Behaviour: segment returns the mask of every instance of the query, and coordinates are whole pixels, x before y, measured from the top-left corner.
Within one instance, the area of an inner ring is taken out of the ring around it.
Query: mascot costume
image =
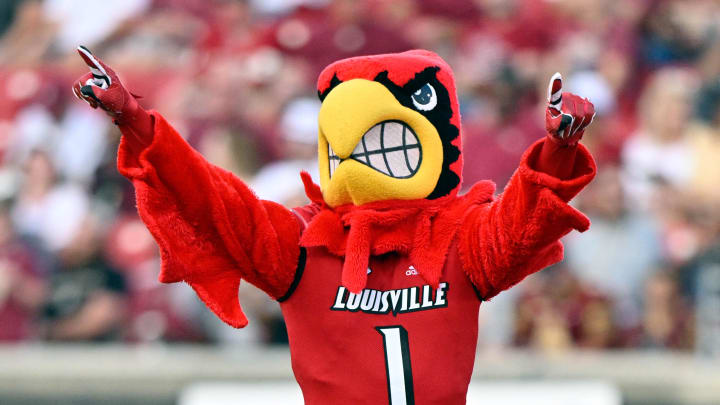
[[[332,63],[319,75],[318,92],[322,105],[319,114],[318,157],[321,185],[314,184],[307,173],[300,174],[311,204],[292,209],[256,197],[246,184],[227,171],[210,164],[186,142],[158,112],[144,110],[111,69],[81,46],[79,52],[91,70],[72,87],[76,96],[106,111],[123,132],[118,155],[118,170],[134,183],[139,214],[159,245],[162,262],[160,282],[187,282],[216,315],[238,329],[248,324],[238,301],[238,286],[244,279],[279,301],[288,329],[293,370],[307,404],[464,404],[474,362],[480,303],[521,281],[524,277],[560,260],[564,252],[559,239],[573,229],[584,231],[590,226],[588,218],[567,203],[595,176],[596,167],[590,153],[578,143],[595,110],[588,100],[563,92],[559,73],[550,80],[546,118],[547,136],[529,147],[503,193],[495,198],[493,182],[483,181],[459,196],[463,158],[472,159],[472,151],[462,152],[460,117],[453,74],[446,62],[432,52],[416,50],[395,54],[356,57]]]

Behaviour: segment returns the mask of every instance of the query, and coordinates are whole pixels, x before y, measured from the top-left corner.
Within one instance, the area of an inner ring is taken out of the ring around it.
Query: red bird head
[[[319,165],[323,199],[332,207],[348,204],[360,205],[376,201],[399,200],[436,199],[457,194],[460,185],[462,161],[461,155],[460,116],[453,74],[447,63],[434,53],[421,49],[401,53],[356,57],[338,61],[325,68],[318,79],[318,92],[322,105],[319,116]]]

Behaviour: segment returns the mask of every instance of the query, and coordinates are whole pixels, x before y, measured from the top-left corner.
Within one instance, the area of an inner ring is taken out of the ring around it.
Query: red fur
[[[460,197],[450,196],[435,200],[399,200],[374,202],[360,206],[346,205],[332,209],[319,200],[313,201],[314,212],[309,217],[310,221],[301,238],[301,245],[308,247],[325,246],[331,253],[345,257],[342,278],[343,285],[351,291],[358,293],[365,287],[367,275],[366,269],[370,255],[379,255],[393,251],[409,255],[422,278],[434,287],[438,284],[450,245],[462,221],[463,214],[470,206],[491,201],[494,185],[490,182],[480,182],[467,194]],[[317,186],[311,183],[308,177],[303,176],[310,199]]]
[[[575,169],[575,161],[578,149],[576,145],[561,145],[548,138],[546,138],[536,159],[537,170],[560,179],[570,179],[573,175],[572,171]]]
[[[237,290],[241,279],[245,279],[275,298],[283,296],[292,283],[299,255],[300,224],[296,216],[278,204],[258,199],[244,183],[232,174],[210,164],[187,144],[160,115],[153,113],[154,121],[153,134],[138,134],[126,126],[120,127],[124,134],[120,147],[118,157],[118,170],[134,183],[139,214],[158,243],[162,260],[160,282],[185,281],[193,287],[200,297],[222,320],[235,327],[242,327],[248,324],[237,299]]]
[[[565,181],[537,169],[553,166],[546,161],[538,161],[545,140],[541,140],[532,145],[524,155],[520,166],[511,179],[503,194],[490,204],[475,206],[466,213],[459,237],[459,251],[466,271],[484,299],[488,299],[517,283],[527,276],[562,259],[563,251],[559,239],[572,230],[586,231],[591,223],[583,214],[567,204],[595,175],[596,169],[593,159],[584,146],[578,145],[575,163],[569,171],[571,177]]]

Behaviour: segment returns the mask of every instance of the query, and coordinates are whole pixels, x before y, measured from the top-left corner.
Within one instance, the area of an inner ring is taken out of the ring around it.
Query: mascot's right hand
[[[546,128],[549,139],[559,145],[566,146],[572,146],[577,145],[583,135],[586,128],[592,121],[595,115],[594,105],[589,100],[580,97],[574,94],[562,91],[562,77],[559,73],[555,73],[551,78],[548,89],[548,104],[546,110]]]
[[[85,46],[80,46],[76,49],[91,71],[81,77],[73,84],[73,93],[80,99],[85,101],[93,108],[100,108],[113,118],[116,124],[131,123],[137,120],[139,115],[147,115],[135,98],[121,83],[116,73],[108,66],[97,58]]]

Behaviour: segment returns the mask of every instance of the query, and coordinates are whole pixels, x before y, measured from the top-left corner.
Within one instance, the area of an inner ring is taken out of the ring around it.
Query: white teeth
[[[369,166],[387,175],[391,175],[385,163],[384,157],[382,153],[377,153],[375,154],[368,155],[369,159]]]
[[[404,125],[398,122],[386,122],[384,126],[383,132],[384,136],[383,143],[384,148],[401,148],[403,145],[403,141],[404,133],[408,132],[408,128]],[[409,140],[406,136],[405,143],[413,141],[413,144],[417,143],[416,139],[411,135]]]
[[[405,178],[413,176],[417,171],[421,162],[422,150],[417,137],[409,126],[399,121],[386,121],[375,125],[365,133],[352,152],[349,158],[365,164],[382,173],[395,178]],[[342,160],[333,151],[328,144],[328,151],[330,171],[330,177],[334,174]]]
[[[406,163],[410,166],[408,167],[413,167],[417,168],[419,164],[421,157],[421,151],[418,147],[413,149],[409,149],[407,152],[407,156],[408,162]]]
[[[417,138],[410,127],[400,121],[386,121],[375,125],[367,131],[352,153],[351,158],[366,164],[380,172],[395,178],[404,178],[413,176],[420,166],[421,147]]]
[[[393,169],[393,175],[396,177],[409,177],[412,173],[405,159],[405,154],[401,149],[396,151],[385,153],[387,160],[388,165]],[[418,148],[414,148],[407,151],[408,155],[412,152],[418,153]]]
[[[329,174],[331,178],[340,163],[340,158],[336,155],[332,149],[332,148],[328,142],[328,152]]]

